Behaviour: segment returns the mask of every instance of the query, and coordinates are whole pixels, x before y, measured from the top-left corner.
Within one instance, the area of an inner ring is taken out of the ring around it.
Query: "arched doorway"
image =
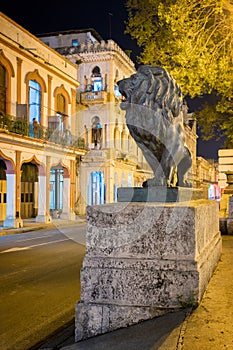
[[[1,223],[5,220],[6,216],[6,204],[7,198],[6,191],[7,193],[6,186],[6,165],[4,161],[0,159],[0,223]]]
[[[55,215],[59,216],[62,211],[63,207],[63,191],[64,175],[64,171],[62,166],[55,166],[51,168],[50,173],[50,210],[52,213],[54,218]]]
[[[93,205],[104,204],[105,202],[105,194],[106,188],[105,190],[104,176],[103,172],[99,171],[94,171],[90,173],[88,187],[88,197],[87,204],[89,205]]]
[[[23,219],[36,217],[38,209],[38,169],[36,165],[31,163],[24,163],[21,167],[21,218]]]

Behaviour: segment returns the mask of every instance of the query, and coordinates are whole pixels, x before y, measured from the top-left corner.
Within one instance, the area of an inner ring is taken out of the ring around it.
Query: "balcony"
[[[0,133],[17,134],[22,136],[49,142],[66,147],[78,149],[86,149],[85,142],[83,138],[72,135],[69,130],[59,131],[61,130],[55,129],[56,130],[39,125],[35,131],[33,125],[25,120],[20,118],[18,118],[1,113],[0,114]]]
[[[107,92],[105,91],[90,91],[86,92],[82,92],[81,95],[81,103],[87,105],[99,104],[103,104],[107,102]]]

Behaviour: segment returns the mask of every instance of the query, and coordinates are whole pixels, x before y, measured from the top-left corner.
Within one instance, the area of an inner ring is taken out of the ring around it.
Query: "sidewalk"
[[[0,227],[0,236],[14,234],[27,233],[25,232],[35,231],[48,228],[58,228],[64,226],[68,226],[75,225],[79,222],[85,222],[86,218],[83,216],[78,216],[77,215],[76,220],[73,220],[53,219],[51,223],[36,222],[36,218],[28,219],[24,219],[23,222],[23,227],[21,228],[8,228],[1,226]]]
[[[189,310],[183,310],[146,321],[136,325],[121,329],[83,341],[75,343],[74,338],[74,323],[61,332],[53,336],[37,349],[44,350],[60,349],[65,350],[233,350],[233,243],[233,236],[222,236],[223,242],[223,249],[221,258],[211,279],[208,285],[200,305],[192,312]]]

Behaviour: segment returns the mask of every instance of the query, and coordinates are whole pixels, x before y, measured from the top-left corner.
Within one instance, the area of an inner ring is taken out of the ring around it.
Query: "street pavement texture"
[[[33,350],[53,350],[57,349],[66,350],[233,350],[233,245],[233,235],[222,235],[223,245],[222,254],[217,266],[205,292],[201,302],[196,309],[185,309],[159,317],[139,323],[135,325],[91,338],[75,343],[74,333],[75,329],[75,320],[64,328],[54,334],[48,339],[34,347]],[[35,225],[28,223],[24,229],[18,229],[17,233],[44,228],[43,225]],[[10,234],[14,232],[4,230],[3,234]],[[65,221],[61,224],[65,225]]]

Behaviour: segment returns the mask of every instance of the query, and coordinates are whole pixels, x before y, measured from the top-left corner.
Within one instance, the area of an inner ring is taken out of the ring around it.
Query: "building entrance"
[[[4,161],[2,160],[0,160],[0,226],[6,217],[6,203],[7,199],[6,190],[6,166]]]
[[[37,166],[31,163],[26,163],[22,165],[21,170],[21,218],[24,219],[36,217],[38,208],[37,198],[38,196],[38,170]]]

